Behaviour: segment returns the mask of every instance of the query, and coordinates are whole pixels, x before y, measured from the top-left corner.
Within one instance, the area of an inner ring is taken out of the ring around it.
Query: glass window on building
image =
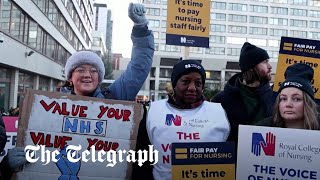
[[[299,27],[307,27],[307,21],[304,20],[290,19],[290,26]]]
[[[160,8],[147,8],[147,14],[146,12],[147,15],[156,16],[160,16]]]
[[[320,40],[320,32],[309,32],[309,38],[314,39]]]
[[[248,38],[247,40],[248,42],[257,46],[267,46],[267,40],[266,39],[262,39]]]
[[[172,52],[180,52],[180,46],[168,45],[165,46],[165,51]]]
[[[307,16],[307,10],[303,9],[296,9],[292,8],[290,11],[290,15],[297,16]]]
[[[225,2],[221,2],[211,1],[211,8],[214,9],[226,10],[226,3]]]
[[[280,40],[269,40],[268,43],[269,46],[272,47],[279,47],[280,44]]]
[[[155,48],[154,46],[156,52],[157,51],[159,50],[159,43],[156,43],[154,44]]]
[[[263,24],[267,24],[268,22],[268,18],[266,17],[255,16],[251,16],[249,17],[249,21],[250,23]]]
[[[305,38],[307,38],[307,31],[301,31],[295,30],[291,30],[290,33],[290,37]]]
[[[17,7],[14,6],[16,5],[12,5],[11,15],[10,26],[10,34],[15,37],[19,39],[22,39],[22,36],[23,34],[20,35],[20,28],[23,28],[23,24],[19,23],[21,22],[21,17],[22,13],[20,11]]]
[[[166,28],[167,24],[167,21],[166,20],[162,20],[161,22],[161,26],[162,28]]]
[[[275,51],[271,50],[272,51],[268,51],[270,52],[268,53],[271,59],[272,58],[277,59],[279,54],[279,51]]]
[[[211,21],[212,20],[225,21],[226,19],[226,14],[222,13],[211,13],[210,16]]]
[[[271,7],[271,14],[287,15],[288,15],[288,8],[278,7]]]
[[[270,32],[269,35],[272,36],[278,36],[279,37],[284,36],[288,36],[288,31],[283,29],[278,29],[270,28]]]
[[[159,39],[159,32],[155,31],[153,33],[155,39]]]
[[[309,10],[309,16],[311,17],[315,17],[319,18],[320,16],[320,11],[313,10]]]
[[[320,28],[320,21],[310,21],[309,27],[312,28]]]
[[[0,68],[0,111],[3,112],[8,112],[9,110],[9,101],[10,93],[11,75],[11,70],[3,68]]]
[[[162,15],[163,17],[167,17],[167,9],[162,9]]]
[[[50,79],[46,77],[40,76],[39,79],[39,90],[45,91],[49,91],[50,89]]]
[[[236,37],[227,37],[227,43],[230,44],[237,44],[240,45],[238,44],[242,45],[246,42],[246,38]]]
[[[37,31],[38,25],[35,21],[31,20],[30,21],[29,27],[28,38],[28,45],[32,47],[32,48],[36,48],[37,35]]]
[[[165,5],[167,4],[167,0],[162,0],[162,4]]]
[[[287,4],[288,2],[288,0],[269,0],[269,2],[283,4]]]
[[[160,68],[160,73],[159,77],[162,78],[170,78],[172,73],[172,68]]]
[[[250,13],[251,12],[264,13],[268,13],[268,6],[253,5],[250,5],[249,8]]]
[[[101,44],[101,41],[99,37],[93,37],[93,41],[92,45],[95,46],[99,46],[100,48]]]
[[[168,82],[169,84],[171,81],[160,80],[159,83],[159,90],[165,90],[165,88]]]
[[[252,0],[250,1],[263,2],[268,2],[268,0]]]
[[[241,51],[241,49],[239,48],[227,48],[227,55],[230,56],[239,56]]]
[[[211,48],[206,48],[206,54],[210,54],[221,55],[225,55],[225,48],[221,47],[209,47]]]
[[[231,33],[235,33],[246,34],[247,32],[247,27],[243,26],[235,26],[229,25],[228,28],[228,32]]]
[[[203,48],[199,47],[190,47],[189,49],[190,53],[202,54],[203,52]]]
[[[288,19],[280,18],[274,18],[270,17],[269,20],[269,24],[276,25],[280,25],[287,26],[288,24]]]
[[[166,39],[166,33],[165,32],[161,32],[161,39]]]
[[[267,35],[267,28],[252,27],[250,27],[249,30],[249,34],[262,35]]]
[[[34,85],[34,76],[31,74],[20,72],[19,71],[18,86],[18,94],[17,103],[19,106],[21,98],[25,97],[24,96],[24,92],[25,93],[27,89],[33,89]]]
[[[221,71],[208,71],[204,72],[206,73],[206,79],[211,80],[219,80],[220,82],[221,78]]]
[[[320,7],[320,1],[318,0],[309,0],[309,5],[311,6]]]
[[[0,27],[4,32],[8,32],[9,33],[10,16],[11,10],[11,2],[10,2],[7,0],[2,0],[2,6],[0,10],[1,10]]]
[[[233,22],[243,22],[243,23],[247,22],[247,16],[245,15],[241,15],[229,14],[228,17],[228,21]]]
[[[210,36],[210,40],[209,38],[210,42],[215,43],[221,44],[225,44],[225,36],[211,35]]]
[[[238,11],[247,11],[247,5],[245,4],[233,3],[229,3],[228,8],[229,10]]]
[[[216,24],[210,24],[210,31],[217,32],[225,32],[226,30],[226,25]]]
[[[308,4],[308,0],[289,0],[289,3],[295,5],[300,5],[307,6]]]

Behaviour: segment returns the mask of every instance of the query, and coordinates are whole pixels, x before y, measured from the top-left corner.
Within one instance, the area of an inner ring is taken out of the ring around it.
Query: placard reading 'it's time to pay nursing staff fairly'
[[[275,80],[274,87],[273,91],[278,91],[281,84],[284,80],[284,73],[288,66],[290,66],[296,63],[302,63],[308,65],[314,69],[314,79],[311,81],[316,100],[317,99],[320,99],[320,90],[319,92],[320,84],[320,78],[319,80],[320,74],[320,41],[314,40],[296,38],[286,37],[281,37],[281,41],[280,46],[278,62],[277,67]]]
[[[172,180],[212,180],[216,179],[223,180],[235,180],[235,147],[233,142],[200,142],[198,143],[172,143],[172,149],[171,153],[172,161]]]
[[[131,164],[125,157],[123,163],[119,161],[120,157],[120,150],[127,152],[135,150],[138,128],[143,112],[142,105],[134,102],[110,100],[65,94],[31,90],[26,93],[21,110],[21,118],[19,122],[17,145],[24,147],[31,146],[36,147],[41,145],[41,150],[36,150],[35,157],[31,159],[40,158],[35,162],[26,164],[22,171],[17,174],[18,179],[44,179],[48,180],[67,179],[99,180],[112,179],[130,179],[131,173]],[[68,153],[67,148],[73,146],[81,147],[78,145],[82,145],[80,150],[73,151],[74,159],[80,158],[82,159],[74,163],[68,158]],[[52,156],[55,156],[58,161],[54,163]],[[59,153],[59,155],[52,154],[56,149]],[[111,151],[117,153],[108,154]],[[84,154],[84,152],[89,152],[89,154]],[[121,156],[126,157],[126,153]],[[95,146],[95,150],[91,149]]]
[[[283,128],[276,128],[256,126],[252,126],[240,125],[239,128],[238,153],[237,158],[237,180],[320,180],[320,145],[319,141],[320,135],[320,131]]]
[[[198,47],[202,47],[209,48],[210,17],[210,0],[169,0],[167,8],[166,40],[166,44],[171,45],[187,46]]]

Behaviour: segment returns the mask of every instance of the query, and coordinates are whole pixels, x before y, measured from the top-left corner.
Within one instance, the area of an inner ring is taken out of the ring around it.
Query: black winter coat
[[[256,114],[248,114],[246,107],[240,94],[240,84],[239,80],[240,73],[233,75],[225,86],[224,90],[216,95],[211,101],[216,103],[220,103],[226,112],[228,118],[231,126],[231,131],[229,136],[228,141],[235,141],[237,144],[238,136],[238,128],[240,124],[245,125],[253,125],[252,119]],[[262,107],[267,117],[272,115],[274,100],[275,102],[275,96],[268,82],[267,84],[260,85],[256,90],[256,91],[260,98],[259,103]]]

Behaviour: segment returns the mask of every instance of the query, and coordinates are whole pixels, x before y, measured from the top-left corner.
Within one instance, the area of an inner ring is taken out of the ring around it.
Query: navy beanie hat
[[[299,89],[307,93],[310,97],[314,99],[314,94],[312,86],[311,81],[313,78],[314,74],[314,70],[308,65],[300,63],[296,63],[296,64],[290,66],[286,69],[285,74],[285,81],[282,83],[278,92],[280,93],[284,88],[290,87],[294,87]]]
[[[203,87],[204,87],[206,76],[205,71],[202,65],[198,61],[194,60],[182,60],[180,61],[174,65],[173,70],[171,76],[171,80],[172,86],[174,89],[177,83],[177,82],[181,76],[188,74],[192,72],[197,72],[201,75]]]
[[[239,62],[239,65],[242,72],[244,72],[255,67],[258,64],[263,61],[270,58],[267,52],[263,49],[251,44],[247,42],[245,42],[242,47],[241,50]]]

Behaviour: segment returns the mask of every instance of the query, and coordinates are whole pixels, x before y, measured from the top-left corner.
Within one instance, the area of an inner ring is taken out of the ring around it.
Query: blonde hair
[[[304,116],[304,129],[315,130],[319,130],[320,128],[318,117],[318,114],[317,105],[314,101],[308,94],[303,91],[302,90],[303,94]],[[275,102],[273,117],[273,122],[276,126],[281,127],[285,127],[285,123],[283,118],[281,117],[279,109],[280,95],[280,91]]]

